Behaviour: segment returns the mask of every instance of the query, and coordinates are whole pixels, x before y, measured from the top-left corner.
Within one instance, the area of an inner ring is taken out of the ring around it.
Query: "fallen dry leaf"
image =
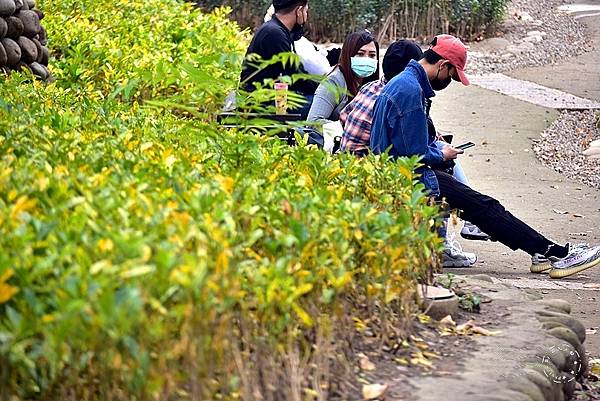
[[[456,329],[459,332],[467,331],[468,330],[474,326],[474,322],[471,320],[470,320],[465,323],[457,326]]]
[[[583,218],[586,216],[576,213],[572,215],[575,217],[582,218]]]
[[[382,398],[390,385],[384,384],[370,384],[368,385],[363,385],[362,390],[363,400],[372,400]]]
[[[411,365],[419,365],[427,367],[431,367],[433,363],[429,361],[422,352],[417,352],[412,354],[411,353],[411,357],[410,361]]]
[[[452,316],[451,315],[447,315],[447,316],[440,320],[440,325],[449,326],[456,326],[456,324],[452,318]]]
[[[589,362],[590,369],[591,373],[598,375],[600,375],[600,359],[590,359]]]
[[[376,369],[376,367],[374,363],[370,361],[368,357],[364,354],[359,356],[359,365],[361,370],[366,371],[372,371]]]
[[[470,330],[472,334],[479,334],[485,336],[492,336],[496,335],[500,333],[499,331],[491,331],[481,327],[477,326],[473,326]]]

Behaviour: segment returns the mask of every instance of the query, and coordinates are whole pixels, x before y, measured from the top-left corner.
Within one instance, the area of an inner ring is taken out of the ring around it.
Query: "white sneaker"
[[[443,253],[443,267],[468,267],[473,265],[477,260],[476,254],[463,251],[459,243],[453,238],[446,241],[445,246]]]
[[[552,261],[551,265],[552,269],[548,275],[552,278],[564,278],[595,266],[600,263],[600,246],[591,247],[583,245],[576,245],[569,248],[569,252],[566,257]]]
[[[460,234],[464,238],[470,240],[477,240],[486,241],[490,239],[490,236],[481,230],[475,225],[469,222],[465,222]]]
[[[545,256],[541,254],[537,253],[531,257],[532,264],[531,262],[530,271],[533,273],[542,273],[551,269],[552,268],[550,260]]]

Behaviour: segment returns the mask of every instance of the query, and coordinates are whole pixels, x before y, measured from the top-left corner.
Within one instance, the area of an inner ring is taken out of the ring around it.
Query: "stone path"
[[[489,74],[470,77],[471,83],[483,88],[495,91],[508,96],[544,107],[556,109],[582,110],[585,109],[600,109],[600,102],[582,98],[562,91],[537,84],[533,82],[516,79],[500,73]]]

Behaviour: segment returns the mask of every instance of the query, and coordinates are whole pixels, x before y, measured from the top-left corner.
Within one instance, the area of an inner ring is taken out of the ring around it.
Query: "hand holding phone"
[[[444,161],[447,161],[456,159],[460,154],[464,153],[463,149],[458,149],[453,147],[450,145],[445,145],[441,150],[442,155]]]
[[[467,142],[460,145],[455,146],[456,149],[459,149],[464,150],[475,146],[475,143],[471,142]]]

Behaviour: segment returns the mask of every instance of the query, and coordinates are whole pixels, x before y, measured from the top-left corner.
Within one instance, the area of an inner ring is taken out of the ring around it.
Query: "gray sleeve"
[[[339,119],[339,111],[337,111],[340,105],[347,103],[347,89],[344,77],[341,70],[337,69],[319,85],[315,94],[307,119],[308,121],[325,123]]]

